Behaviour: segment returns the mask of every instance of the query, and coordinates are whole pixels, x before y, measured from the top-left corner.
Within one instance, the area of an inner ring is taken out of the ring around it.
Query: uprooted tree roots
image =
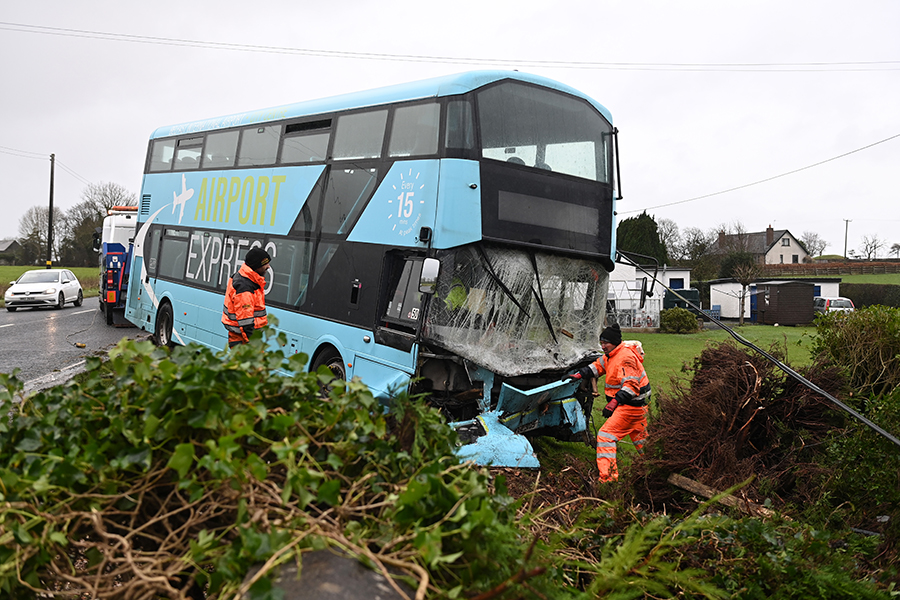
[[[672,394],[657,397],[658,410],[648,434],[644,460],[638,462],[627,476],[639,498],[658,508],[665,504],[677,503],[678,493],[666,480],[670,473],[677,473],[722,491],[755,476],[754,482],[739,492],[745,499],[756,502],[769,498],[773,500],[800,502],[809,500],[822,469],[814,463],[809,449],[822,441],[832,427],[841,423],[842,417],[827,400],[786,374],[762,356],[728,342],[706,348],[694,362],[689,385],[676,385]],[[802,375],[829,393],[836,394],[844,384],[838,369],[817,362],[803,370]]]

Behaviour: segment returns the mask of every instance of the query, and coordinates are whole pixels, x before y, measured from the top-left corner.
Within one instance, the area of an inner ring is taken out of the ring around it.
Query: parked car
[[[13,312],[18,308],[25,307],[53,306],[62,309],[66,303],[70,302],[77,306],[81,306],[83,302],[83,292],[82,287],[76,276],[68,269],[39,269],[25,272],[15,281],[11,283],[4,296],[5,304],[8,311]]]
[[[849,298],[839,297],[830,298],[824,297],[816,297],[814,300],[814,313],[841,312],[852,312],[856,309],[853,303]]]

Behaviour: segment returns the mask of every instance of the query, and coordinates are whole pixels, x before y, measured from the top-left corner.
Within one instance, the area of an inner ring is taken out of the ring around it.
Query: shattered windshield
[[[474,245],[447,252],[441,257],[441,271],[423,331],[424,338],[499,374],[509,377],[569,367],[599,347],[598,336],[602,329],[607,291],[608,274],[598,262],[551,255],[530,250]]]

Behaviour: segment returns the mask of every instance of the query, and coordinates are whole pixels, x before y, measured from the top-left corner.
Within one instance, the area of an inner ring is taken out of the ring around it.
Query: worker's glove
[[[602,411],[602,415],[605,419],[611,417],[618,405],[618,401],[614,398],[606,405]]]
[[[574,372],[576,373],[572,373],[564,375],[562,379],[563,381],[578,380],[582,380],[582,375],[578,372]]]

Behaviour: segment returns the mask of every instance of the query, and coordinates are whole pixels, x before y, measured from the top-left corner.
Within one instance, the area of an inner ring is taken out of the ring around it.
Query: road
[[[135,339],[146,339],[149,335],[140,329],[107,326],[104,315],[99,311],[99,301],[97,297],[86,298],[81,308],[68,304],[63,310],[42,308],[36,309],[19,309],[13,313],[0,309],[0,373],[10,373],[16,368],[20,369],[17,377],[26,383],[26,390],[36,390],[60,384],[83,369],[86,357],[103,355],[124,337]],[[85,344],[81,348],[75,344]]]

